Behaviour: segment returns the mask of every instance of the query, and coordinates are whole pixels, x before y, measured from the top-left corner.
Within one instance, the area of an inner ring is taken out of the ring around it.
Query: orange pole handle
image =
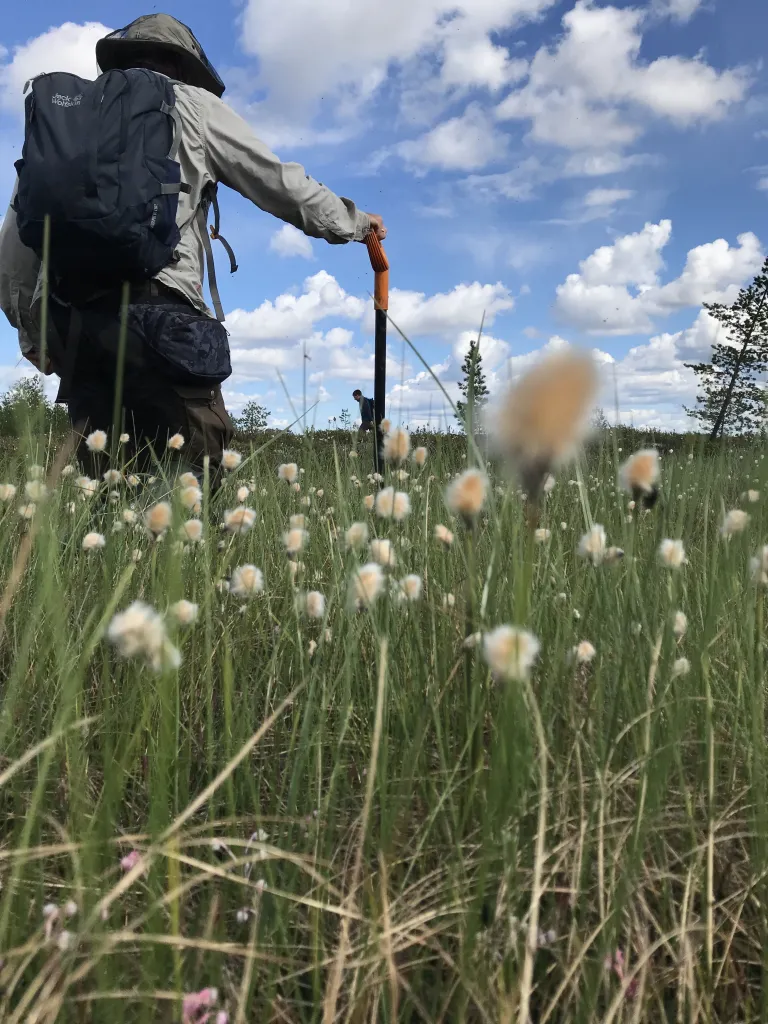
[[[380,241],[374,231],[370,231],[365,239],[371,265],[375,275],[374,282],[374,298],[376,309],[388,310],[389,268],[389,264],[386,254]]]

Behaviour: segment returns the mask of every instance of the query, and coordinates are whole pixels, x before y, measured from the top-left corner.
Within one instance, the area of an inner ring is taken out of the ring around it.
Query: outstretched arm
[[[351,200],[338,196],[328,188],[311,178],[299,163],[283,163],[255,134],[248,123],[226,104],[212,96],[204,131],[209,170],[215,179],[232,188],[267,212],[295,226],[309,236],[322,238],[331,243],[362,241],[372,228],[381,239],[387,234],[381,217],[360,211]]]

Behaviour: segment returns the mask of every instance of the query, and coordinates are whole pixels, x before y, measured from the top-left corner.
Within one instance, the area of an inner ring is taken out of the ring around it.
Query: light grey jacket
[[[182,236],[178,249],[180,259],[157,273],[157,280],[181,293],[201,311],[212,316],[203,295],[204,250],[195,216],[204,186],[219,182],[232,188],[264,210],[307,233],[335,244],[362,240],[370,229],[369,216],[307,175],[301,164],[282,162],[259,140],[248,123],[224,102],[202,88],[174,82],[177,107],[182,123],[182,137],[178,156],[182,180],[190,184],[191,194],[180,193],[177,221]],[[41,262],[19,239],[14,210],[10,207],[0,228],[0,307],[19,334],[20,349],[25,355],[37,348],[40,330]]]

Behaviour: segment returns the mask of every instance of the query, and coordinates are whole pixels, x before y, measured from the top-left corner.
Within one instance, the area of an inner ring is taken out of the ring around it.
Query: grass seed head
[[[299,474],[298,471],[298,467],[296,463],[290,463],[286,464],[281,464],[278,468],[278,478],[291,484],[295,483]]]
[[[106,433],[102,430],[97,430],[86,436],[86,445],[89,450],[93,452],[103,452],[106,448],[108,438]]]
[[[165,533],[171,523],[172,517],[172,510],[170,504],[164,500],[153,505],[145,512],[144,521],[147,529],[154,537],[158,537]]]
[[[306,594],[305,606],[307,615],[311,618],[318,619],[323,619],[325,612],[325,597],[320,591],[311,591]]]
[[[683,637],[687,629],[688,624],[687,615],[681,610],[677,610],[674,616],[673,627],[674,634],[679,638]]]
[[[525,490],[533,497],[538,494],[549,468],[560,464],[573,456],[588,431],[589,418],[597,391],[598,377],[594,360],[590,354],[570,349],[544,357],[509,388],[494,416],[489,422],[489,432],[494,447],[502,457],[518,470]]]
[[[291,529],[306,529],[306,515],[302,513],[298,513],[290,516],[289,525]]]
[[[191,511],[199,511],[201,507],[202,497],[202,492],[199,487],[196,485],[187,486],[182,489],[180,493],[180,501],[184,508]]]
[[[355,522],[346,530],[345,539],[347,547],[356,550],[362,549],[368,542],[369,536],[369,532],[367,524],[363,522]]]
[[[415,574],[409,574],[398,582],[398,590],[400,598],[405,601],[412,602],[418,601],[421,596],[422,590],[422,580],[420,576]]]
[[[179,451],[185,446],[185,439],[181,433],[177,433],[168,438],[167,446],[170,450]]]
[[[264,587],[263,573],[256,566],[248,564],[235,568],[232,574],[228,590],[236,597],[243,599],[250,598],[263,591]]]
[[[483,638],[483,656],[495,677],[523,682],[527,678],[540,650],[540,643],[532,633],[517,627],[502,625],[485,634]]]
[[[82,551],[89,552],[99,550],[104,548],[106,543],[105,537],[101,533],[95,532],[89,532],[84,537],[82,543]]]
[[[372,493],[364,497],[363,502],[364,506],[367,511],[373,511],[375,504],[375,497]]]
[[[352,579],[351,592],[356,608],[371,606],[379,596],[384,586],[384,580],[382,570],[379,564],[372,562],[364,565],[355,571]]]
[[[396,558],[394,548],[390,539],[378,538],[371,541],[370,546],[370,553],[373,561],[383,566],[394,566],[396,563]]]
[[[655,449],[643,449],[630,456],[621,467],[619,471],[619,485],[626,492],[632,495],[634,501],[642,499],[647,507],[652,507],[658,497],[658,484],[660,476],[659,452]]]
[[[222,453],[222,461],[221,463],[224,469],[231,472],[239,468],[242,462],[242,456],[239,452],[229,449],[225,449]]]
[[[749,524],[750,518],[750,514],[738,509],[733,509],[726,514],[720,531],[723,536],[727,538],[737,533],[743,532]]]
[[[8,502],[14,499],[17,492],[17,489],[15,485],[8,483],[0,484],[0,502]]]
[[[449,547],[453,544],[454,538],[452,531],[442,524],[437,524],[434,529],[434,538],[444,546]]]
[[[385,437],[383,446],[384,458],[390,462],[401,463],[407,458],[410,450],[410,436],[404,428],[398,427],[387,432]]]
[[[607,542],[605,528],[599,524],[595,524],[581,537],[578,547],[578,553],[596,565],[601,564],[606,554],[606,546]]]
[[[186,626],[193,624],[198,619],[199,610],[199,606],[195,603],[183,599],[176,602],[170,606],[169,611],[170,615],[179,625]]]
[[[299,528],[293,528],[283,534],[283,542],[286,552],[290,556],[294,556],[300,553],[303,549],[308,539],[308,534],[306,530]]]
[[[418,446],[413,453],[413,462],[420,468],[424,466],[426,462],[428,454],[427,448],[423,446]]]
[[[573,648],[572,652],[575,661],[579,664],[587,664],[593,660],[596,654],[596,649],[589,640],[583,640]]]
[[[672,675],[674,679],[688,675],[691,667],[688,659],[684,657],[676,659],[672,667]]]
[[[256,512],[252,509],[245,506],[240,506],[232,510],[225,511],[224,516],[224,525],[228,532],[237,535],[242,535],[248,532],[253,526],[256,520]]]
[[[487,476],[481,469],[468,469],[460,474],[449,486],[446,491],[445,498],[449,510],[460,516],[468,523],[473,522],[482,510],[484,506],[488,495],[489,483]]]
[[[687,561],[685,553],[684,545],[682,540],[675,540],[667,538],[662,541],[659,547],[659,556],[662,563],[665,567],[672,569],[677,569],[683,566]]]
[[[190,543],[196,544],[201,542],[203,535],[203,524],[201,520],[197,519],[190,519],[183,523],[181,529],[181,539]]]

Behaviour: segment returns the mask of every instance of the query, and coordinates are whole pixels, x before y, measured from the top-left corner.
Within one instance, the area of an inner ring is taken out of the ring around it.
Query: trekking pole
[[[374,305],[375,309],[374,408],[375,431],[374,458],[375,472],[381,472],[380,468],[383,464],[383,436],[381,425],[385,410],[386,374],[386,359],[387,345],[386,341],[389,277],[389,264],[383,248],[374,230],[366,236],[365,241],[374,275]]]

